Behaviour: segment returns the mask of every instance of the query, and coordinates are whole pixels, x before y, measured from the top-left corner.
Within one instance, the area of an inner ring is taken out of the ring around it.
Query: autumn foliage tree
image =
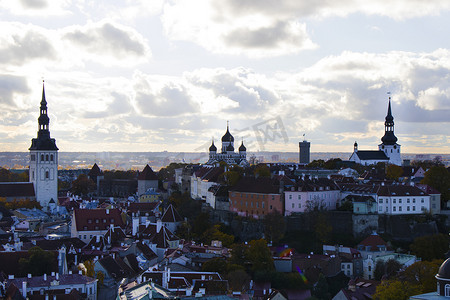
[[[386,172],[386,176],[388,179],[397,180],[398,180],[399,177],[403,175],[403,168],[399,166],[392,164],[391,164],[387,167]]]
[[[434,259],[440,259],[444,258],[445,253],[449,251],[449,239],[447,235],[441,234],[432,235],[419,237],[415,239],[413,243],[411,244],[410,248],[412,252],[423,260],[427,260],[430,261]]]

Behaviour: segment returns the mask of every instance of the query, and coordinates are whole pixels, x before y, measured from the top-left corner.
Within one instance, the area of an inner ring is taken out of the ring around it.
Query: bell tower
[[[397,142],[397,138],[394,134],[394,119],[392,115],[391,108],[391,98],[389,97],[388,109],[387,114],[385,118],[385,134],[381,139],[382,143],[379,146],[379,150],[384,152],[389,159],[389,163],[401,166],[402,162],[401,157],[400,146]]]
[[[57,204],[58,199],[57,195],[58,181],[58,150],[55,139],[50,137],[49,124],[49,120],[46,101],[44,84],[43,82],[42,97],[40,104],[40,114],[38,120],[38,129],[37,138],[32,138],[32,143],[29,149],[30,153],[30,158],[29,181],[33,183],[36,197],[36,200],[40,203],[44,210],[48,211]]]

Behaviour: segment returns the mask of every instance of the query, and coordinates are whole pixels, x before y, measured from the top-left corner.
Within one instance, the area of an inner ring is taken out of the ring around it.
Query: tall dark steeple
[[[385,133],[381,140],[384,145],[395,145],[398,139],[394,134],[394,119],[391,112],[391,98],[389,97],[388,111],[385,120]]]
[[[43,84],[42,97],[40,105],[40,115],[38,119],[39,128],[38,132],[37,137],[32,139],[32,144],[29,150],[58,150],[55,139],[50,137],[49,124],[50,118],[49,120],[47,109],[47,100],[46,102],[44,83]]]

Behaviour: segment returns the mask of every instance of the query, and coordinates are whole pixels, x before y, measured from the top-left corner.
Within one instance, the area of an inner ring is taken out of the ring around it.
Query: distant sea
[[[208,153],[204,152],[169,152],[166,151],[162,152],[59,152],[59,163],[60,169],[90,169],[94,163],[98,164],[102,170],[129,170],[129,169],[142,170],[148,163],[155,171],[168,165],[173,162],[182,163],[205,163],[208,159]],[[299,158],[297,152],[247,152],[247,160],[253,155],[257,161],[271,163],[269,162],[297,163]],[[24,169],[28,168],[29,152],[0,152],[0,166],[4,168]],[[402,155],[402,159],[415,160],[431,160],[438,156],[448,167],[450,164],[450,154],[422,154],[406,153]],[[311,160],[323,159],[325,161],[331,158],[340,158],[347,161],[352,153],[346,152],[312,152],[310,156]]]

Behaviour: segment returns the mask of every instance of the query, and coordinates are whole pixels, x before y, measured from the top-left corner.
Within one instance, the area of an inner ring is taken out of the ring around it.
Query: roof
[[[429,194],[442,194],[439,191],[432,187],[428,185],[424,184],[418,184],[415,186],[422,190],[426,193]]]
[[[365,251],[373,251],[371,252],[379,251],[379,246],[385,246],[387,250],[391,250],[389,246],[378,234],[374,233],[369,236],[360,243],[358,244],[358,248],[362,246],[363,246]]]
[[[93,166],[91,169],[88,174],[89,177],[95,176],[99,176],[103,175],[103,174],[99,167],[95,162]]]
[[[147,164],[143,171],[138,175],[138,180],[158,180],[158,178],[154,171],[151,168],[148,164]]]
[[[7,280],[9,284],[13,284],[22,287],[22,282],[25,281],[27,282],[27,288],[31,288],[46,287],[50,286],[52,281],[59,281],[60,286],[61,285],[84,284],[88,284],[96,281],[97,279],[86,276],[79,274],[59,274],[56,280],[56,276],[52,276],[48,275],[46,280],[44,280],[44,276],[32,276],[31,278],[25,277],[10,279]]]
[[[124,228],[124,224],[119,209],[75,209],[74,212],[76,227],[78,231],[108,230],[110,224]]]
[[[59,249],[64,245],[68,250],[72,244],[74,248],[77,249],[83,248],[86,244],[86,243],[82,241],[78,238],[64,238],[60,239],[50,240],[44,239],[40,240],[36,240],[36,246],[38,246],[44,250],[52,250]]]
[[[386,196],[390,197],[401,196],[428,196],[428,194],[422,190],[415,186],[407,185],[383,185],[385,186],[380,186],[380,187],[377,194],[379,196]]]
[[[204,167],[195,172],[195,174],[196,177],[200,177],[202,180],[207,181],[217,182],[219,176],[224,172],[223,168],[219,167]]]
[[[358,150],[356,153],[356,154],[360,160],[389,160],[389,159],[383,151],[377,150]]]
[[[341,291],[346,298],[346,299],[353,300],[363,300],[372,299],[372,295],[376,292],[376,288],[380,283],[380,282],[372,280],[367,280],[359,278],[351,282],[349,282],[349,285],[354,283],[354,286],[355,290],[353,291],[349,289],[341,289]]]
[[[34,187],[33,183],[27,182],[0,182],[0,197],[35,197],[35,194]]]
[[[112,277],[116,279],[125,278],[129,275],[130,270],[128,270],[129,267],[124,270],[123,267],[124,267],[122,263],[119,264],[117,260],[118,258],[115,259],[110,256],[105,256],[105,257],[99,260],[98,261],[109,274]]]
[[[182,222],[183,220],[182,218],[172,204],[171,203],[165,212],[161,220],[161,221],[166,223],[169,222],[175,223],[176,222]]]
[[[269,194],[280,194],[279,187],[279,183],[278,181],[268,177],[257,177],[259,178],[251,177],[242,177],[236,184],[234,187],[230,188],[230,192],[244,192],[248,193]]]

